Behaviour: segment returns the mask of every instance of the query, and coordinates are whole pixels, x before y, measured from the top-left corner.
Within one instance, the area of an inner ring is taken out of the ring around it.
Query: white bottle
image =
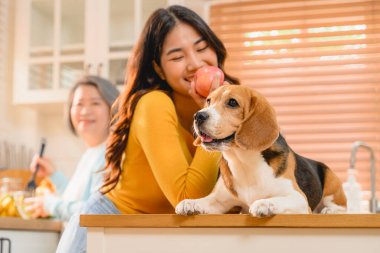
[[[360,213],[361,211],[361,202],[362,196],[361,187],[359,183],[357,181],[355,175],[355,170],[351,167],[348,171],[348,181],[343,184],[343,188],[346,195],[347,201],[347,213]]]

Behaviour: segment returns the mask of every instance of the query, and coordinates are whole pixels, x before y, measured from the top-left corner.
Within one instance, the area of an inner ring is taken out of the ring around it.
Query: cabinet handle
[[[91,67],[92,67],[92,64],[90,63],[86,65],[85,68],[84,73],[85,71],[85,75],[89,75]]]
[[[99,63],[97,67],[97,75],[100,76],[101,76],[101,72],[103,65],[102,63]]]
[[[7,242],[8,244],[8,253],[11,253],[11,240],[9,238],[5,238],[1,237],[0,240],[0,253],[6,253],[5,252],[5,251],[3,252],[3,242]]]

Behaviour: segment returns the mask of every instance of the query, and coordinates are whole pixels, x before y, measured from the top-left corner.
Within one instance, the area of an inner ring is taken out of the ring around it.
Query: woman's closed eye
[[[202,47],[197,48],[197,52],[201,52],[206,50],[209,46],[207,43],[206,45],[205,45]]]
[[[184,56],[182,55],[177,55],[179,56],[175,56],[170,59],[172,61],[178,61],[182,59],[183,59]]]

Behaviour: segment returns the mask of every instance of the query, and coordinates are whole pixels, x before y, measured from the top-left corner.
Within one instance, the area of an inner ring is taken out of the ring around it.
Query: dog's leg
[[[341,182],[337,176],[329,169],[326,169],[325,176],[325,183],[323,191],[323,196],[321,201],[322,207],[321,213],[326,214],[342,213],[346,213],[346,199]]]
[[[267,216],[271,216],[277,214],[306,214],[310,213],[310,209],[307,201],[305,197],[299,192],[294,190],[289,195],[257,200],[250,205],[249,212],[251,215],[259,217]]]
[[[337,205],[334,201],[333,195],[328,195],[330,196],[324,196],[322,199],[322,205],[323,207],[320,213],[325,214],[340,214],[345,213],[347,212],[346,207],[339,205]]]
[[[232,208],[237,205],[239,205],[239,203],[235,196],[230,193],[225,186],[223,181],[220,177],[216,185],[211,193],[207,196],[203,198],[197,199],[186,199],[182,201],[176,206],[175,211],[178,214],[182,215],[205,214],[220,214],[228,212]]]

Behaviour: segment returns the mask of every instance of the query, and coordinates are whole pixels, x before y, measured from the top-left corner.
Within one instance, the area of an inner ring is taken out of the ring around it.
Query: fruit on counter
[[[2,194],[0,197],[0,216],[6,216],[7,214],[8,207],[12,204],[12,199],[10,195],[6,194]]]
[[[24,191],[15,191],[3,193],[0,192],[0,216],[5,217],[20,217],[24,219],[31,219],[31,212],[26,212],[26,206],[23,199],[35,196],[45,196],[49,194],[54,194],[56,190],[54,184],[48,178],[44,178],[39,184],[35,191],[36,192]]]
[[[9,194],[2,194],[0,198],[0,216],[15,217],[19,217],[19,214],[16,208],[16,206],[14,198]]]
[[[204,66],[196,71],[195,76],[195,89],[198,94],[204,97],[207,97],[210,91],[214,77],[215,79],[218,74],[220,78],[219,81],[220,81],[219,85],[223,85],[224,81],[224,74],[222,70],[217,67],[213,66]]]
[[[56,190],[54,185],[50,180],[49,178],[44,178],[39,184],[36,189],[36,196],[44,196],[55,193]]]

